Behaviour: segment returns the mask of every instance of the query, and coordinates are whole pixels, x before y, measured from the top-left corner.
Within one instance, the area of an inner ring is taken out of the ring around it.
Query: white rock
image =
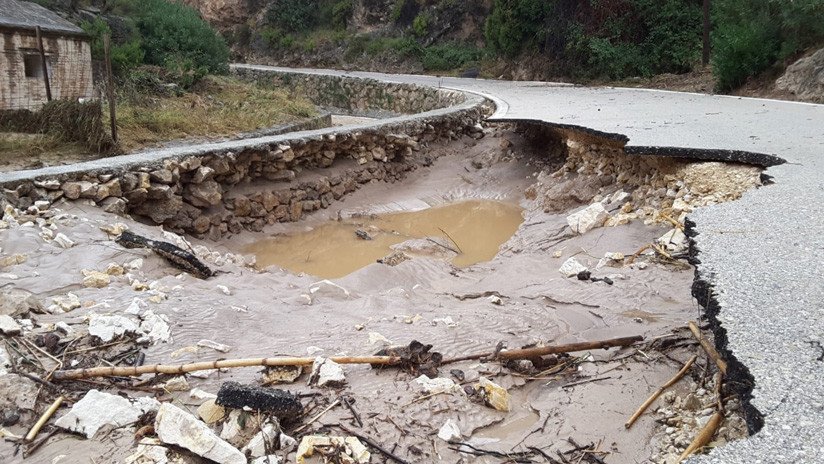
[[[124,316],[110,315],[100,315],[95,314],[90,315],[89,328],[89,334],[100,338],[102,342],[106,343],[127,333],[137,333],[140,331],[138,325],[132,320]]]
[[[583,234],[592,229],[602,226],[609,217],[609,214],[601,203],[595,203],[566,217],[567,222],[574,233]]]
[[[66,249],[73,247],[76,243],[62,233],[58,233],[54,238],[53,241],[63,248]]]
[[[198,388],[193,388],[189,394],[190,398],[197,400],[202,400],[215,399],[217,396],[214,394],[210,393]]]
[[[312,372],[309,378],[308,385],[316,385],[320,387],[329,386],[333,387],[343,385],[346,381],[344,371],[340,365],[326,358],[321,357],[317,357],[313,363]]]
[[[350,298],[350,292],[343,287],[328,280],[321,280],[323,281],[316,282],[310,285],[309,290],[311,297],[322,296],[326,296],[334,298],[337,297]]]
[[[75,332],[73,328],[63,321],[58,321],[60,322],[55,323],[55,327],[67,335],[72,334]]]
[[[165,403],[160,406],[155,421],[155,431],[158,437],[162,442],[180,446],[204,458],[223,464],[246,464],[247,460],[243,453],[221,439],[205,424],[190,414],[171,404]]]
[[[280,431],[280,427],[270,423],[264,426],[261,432],[257,433],[241,451],[254,458],[260,457],[265,455],[267,449],[275,449]]]
[[[349,458],[346,462],[353,462],[357,464],[366,464],[370,462],[371,455],[364,445],[355,437],[326,436],[308,435],[303,437],[297,450],[296,455],[296,460],[297,464],[304,464],[307,458],[313,456],[316,447],[320,447],[327,448],[331,446],[342,448]]]
[[[499,296],[495,295],[491,295],[486,299],[491,303],[499,306],[503,304],[502,300]]]
[[[7,368],[11,366],[11,362],[8,353],[4,347],[0,346],[0,376],[5,376],[8,372]]]
[[[227,286],[223,285],[217,285],[216,288],[226,295],[231,295],[231,291],[230,290]]]
[[[458,440],[462,438],[462,435],[459,428],[455,422],[451,418],[446,420],[442,427],[438,430],[438,437],[445,441]]]
[[[559,269],[559,272],[566,277],[571,277],[575,276],[580,272],[585,271],[588,269],[574,258],[576,257],[571,257],[565,261]]]
[[[448,378],[439,377],[430,379],[427,375],[422,375],[415,379],[415,382],[421,385],[425,393],[429,394],[448,393],[463,393],[463,389],[452,380]]]
[[[685,250],[687,246],[687,239],[681,228],[674,228],[656,240],[668,250],[672,252],[679,252]]]
[[[134,298],[130,304],[125,311],[126,314],[137,315],[141,315],[144,309],[148,306],[145,302],[138,298]]]
[[[150,397],[142,397],[132,401],[123,397],[102,392],[92,389],[79,401],[73,405],[70,411],[58,419],[55,423],[58,427],[74,432],[83,434],[88,438],[92,438],[101,427],[108,425],[115,427],[121,427],[135,423],[146,412],[157,410],[161,406],[158,401]]]
[[[307,353],[311,356],[314,355],[321,353],[325,350],[316,346],[310,346],[306,348]]]
[[[197,342],[197,346],[214,349],[214,350],[219,351],[225,353],[231,350],[230,346],[206,339],[203,339]]]
[[[130,270],[138,270],[142,268],[143,264],[143,260],[142,258],[138,258],[126,263],[125,267]]]
[[[187,391],[191,389],[188,382],[184,376],[176,376],[166,382],[163,386],[165,390],[170,392],[177,391]]]
[[[168,464],[169,460],[167,456],[168,450],[159,440],[151,438],[143,438],[138,444],[136,451],[124,459],[124,464]]]
[[[140,338],[146,338],[150,343],[163,342],[168,342],[170,338],[170,329],[168,317],[164,315],[155,314],[152,310],[146,310],[141,317],[143,318],[139,328],[144,335]]]
[[[262,456],[255,458],[252,462],[252,464],[280,464],[282,461],[280,457],[276,455],[268,455],[266,456]]]
[[[609,198],[609,203],[612,204],[622,203],[630,197],[630,194],[621,190],[620,190],[612,194]]]
[[[198,407],[197,412],[198,416],[207,424],[211,425],[223,419],[226,415],[226,411],[224,407],[216,404],[216,399],[208,399]]]
[[[103,288],[109,285],[111,281],[111,276],[105,273],[97,271],[89,270],[83,270],[84,277],[83,282],[83,286],[89,288]]]
[[[391,345],[392,341],[388,339],[380,333],[376,332],[370,332],[368,335],[368,343],[371,345],[379,344],[386,345]]]
[[[57,307],[64,312],[67,312],[81,307],[81,303],[77,295],[70,292],[65,295],[61,296],[54,297],[52,300]]]
[[[439,318],[434,318],[432,321],[433,325],[442,324],[446,325],[448,327],[456,327],[458,324],[450,317],[452,316],[445,316],[447,317]]]
[[[7,315],[0,315],[0,333],[8,336],[19,335],[22,331],[21,327],[11,316]]]

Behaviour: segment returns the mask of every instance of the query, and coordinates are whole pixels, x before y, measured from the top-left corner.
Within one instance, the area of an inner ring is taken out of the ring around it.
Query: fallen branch
[[[460,246],[459,245],[450,234],[443,229],[439,227],[437,228],[446,235],[449,239],[453,243],[460,253],[458,254],[463,254],[463,252]]]
[[[158,365],[103,367],[56,371],[53,376],[53,380],[70,380],[97,377],[124,376],[139,376],[145,374],[182,374],[196,371],[229,368],[264,366],[287,366],[310,365],[314,363],[315,358],[309,357],[285,357],[281,358],[256,358],[234,359],[190,363],[181,365]],[[359,364],[392,365],[398,364],[402,359],[391,356],[364,356],[362,357],[330,357],[329,359],[339,364]]]
[[[25,441],[30,442],[34,440],[42,428],[56,411],[60,406],[64,400],[64,396],[59,396],[52,404],[43,414],[40,418],[34,425],[25,437]]]
[[[677,462],[681,462],[696,451],[708,444],[716,432],[723,418],[723,413],[719,411],[714,414],[690,444],[680,456]]]
[[[723,360],[718,352],[712,344],[702,334],[696,324],[691,320],[688,325],[691,331],[711,360],[715,363],[722,374],[727,375],[727,363]]]
[[[643,340],[643,336],[631,336],[598,341],[583,342],[552,346],[502,351],[498,353],[492,352],[486,352],[463,356],[444,360],[441,365],[460,361],[494,357],[503,361],[534,358],[552,354],[564,353],[622,346],[628,346]]]
[[[697,355],[694,355],[688,360],[677,374],[665,384],[653,393],[638,409],[625,424],[625,428],[629,429],[652,403],[668,388],[675,384],[682,378],[697,359]]]

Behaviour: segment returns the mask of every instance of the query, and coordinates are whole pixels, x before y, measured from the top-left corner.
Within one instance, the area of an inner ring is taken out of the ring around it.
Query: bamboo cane
[[[31,442],[35,438],[42,428],[51,417],[56,411],[64,400],[64,396],[59,396],[52,404],[43,414],[27,434],[25,438],[26,442]]]
[[[53,380],[68,380],[98,377],[121,376],[139,376],[145,374],[182,374],[195,371],[228,368],[263,366],[287,366],[310,365],[316,360],[311,357],[284,357],[280,358],[252,358],[197,362],[179,365],[163,365],[159,364],[130,367],[102,367],[54,371]],[[400,363],[400,358],[389,356],[365,356],[363,357],[330,357],[329,359],[340,364],[370,364],[391,365]]]
[[[679,463],[698,450],[709,443],[716,432],[723,418],[723,413],[719,411],[712,416],[708,422],[681,455],[678,460]]]
[[[638,409],[625,424],[625,428],[629,429],[652,403],[668,388],[677,383],[682,378],[697,359],[697,355],[694,355],[688,360],[675,376],[652,394]]]
[[[527,359],[534,358],[546,355],[589,350],[594,349],[602,349],[619,346],[627,346],[643,340],[643,336],[631,336],[598,341],[583,342],[560,345],[501,351],[497,356],[499,359],[506,360]],[[477,359],[495,356],[495,352],[483,352],[444,360],[441,364],[446,364],[460,361]]]
[[[711,358],[721,372],[725,375],[727,374],[727,363],[723,360],[718,352],[715,348],[701,333],[696,324],[692,320],[688,324],[691,331],[709,357]]]

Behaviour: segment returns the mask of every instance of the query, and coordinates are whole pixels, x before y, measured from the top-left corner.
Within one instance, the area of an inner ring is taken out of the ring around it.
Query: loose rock
[[[308,384],[323,387],[327,386],[332,387],[336,387],[341,386],[346,383],[345,373],[340,365],[326,358],[317,357],[313,363],[312,372],[309,379]]]
[[[165,443],[177,445],[186,449],[201,457],[225,464],[246,464],[247,460],[243,453],[221,439],[206,425],[190,414],[171,404],[163,403],[159,409],[155,421],[155,431],[160,440]]]
[[[132,401],[122,397],[102,392],[92,389],[79,401],[72,406],[71,410],[56,421],[55,425],[70,431],[82,434],[91,439],[101,427],[109,425],[117,428],[135,423],[145,413],[156,410],[161,406],[158,401],[149,397],[142,397]]]

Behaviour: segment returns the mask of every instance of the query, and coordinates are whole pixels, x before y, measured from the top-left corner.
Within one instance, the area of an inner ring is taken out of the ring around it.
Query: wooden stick
[[[301,431],[308,427],[329,411],[342,402],[340,399],[337,399],[327,407],[304,424],[291,433],[296,434]]]
[[[45,52],[43,43],[41,30],[40,26],[36,26],[35,30],[36,34],[36,39],[41,60],[45,89],[46,93],[47,101],[52,101],[51,87],[49,78],[47,60]]]
[[[309,365],[313,364],[315,358],[309,357],[285,357],[281,358],[251,358],[198,362],[180,365],[150,365],[136,366],[102,367],[56,371],[53,376],[53,380],[70,380],[97,377],[122,376],[139,376],[145,374],[181,374],[195,371],[228,368],[263,366],[286,366]],[[400,363],[400,358],[389,356],[364,356],[362,357],[330,357],[329,359],[339,364],[369,364],[392,365]]]
[[[643,336],[631,336],[598,341],[583,342],[552,346],[502,351],[498,353],[497,358],[503,360],[507,360],[528,359],[551,354],[565,353],[595,349],[604,349],[619,346],[627,346],[643,340]],[[460,361],[477,359],[496,356],[494,352],[485,352],[443,360],[441,365]]]
[[[709,357],[713,360],[722,374],[727,375],[727,363],[721,357],[715,348],[702,334],[696,324],[692,320],[688,324],[691,331]]]
[[[110,46],[110,32],[103,35],[104,47],[105,69],[107,80],[106,89],[108,102],[110,113],[110,120],[112,140],[117,143],[118,139],[116,117],[116,108],[114,82],[111,63]]]
[[[342,430],[350,435],[354,436],[362,440],[388,458],[400,464],[410,464],[410,463],[388,450],[369,437],[354,431],[341,424],[333,425]]]
[[[680,463],[690,455],[704,446],[707,445],[715,434],[723,418],[723,413],[718,410],[711,418],[681,455],[678,461]]]
[[[52,404],[43,414],[40,418],[34,425],[25,437],[25,441],[30,442],[35,438],[42,428],[51,417],[57,410],[64,400],[64,396],[59,396]]]
[[[682,378],[697,359],[697,355],[694,355],[688,360],[677,374],[665,384],[653,393],[638,409],[625,424],[625,428],[629,429],[652,403],[668,388],[675,384]]]

